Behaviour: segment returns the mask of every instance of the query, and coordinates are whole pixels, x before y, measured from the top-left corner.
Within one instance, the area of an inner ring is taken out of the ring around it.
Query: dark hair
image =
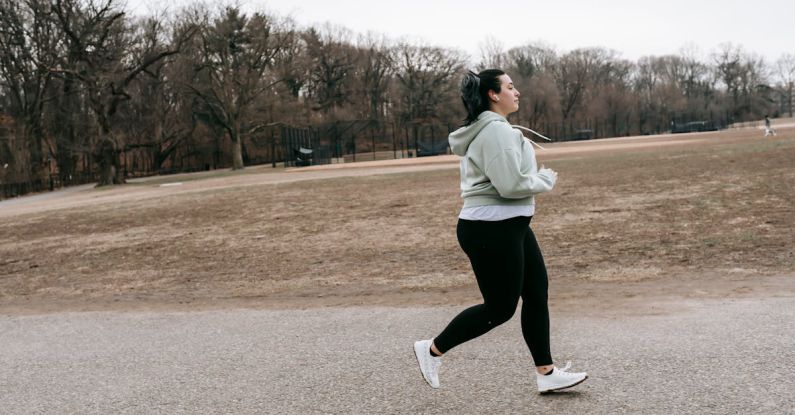
[[[489,102],[488,91],[492,90],[498,94],[501,90],[501,81],[498,77],[506,73],[499,69],[487,69],[477,74],[470,70],[465,74],[460,87],[461,97],[467,113],[464,125],[468,125],[475,121],[480,114],[489,109]]]

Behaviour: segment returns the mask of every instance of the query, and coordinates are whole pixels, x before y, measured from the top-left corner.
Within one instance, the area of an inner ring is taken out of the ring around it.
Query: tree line
[[[600,122],[601,136],[655,133],[679,117],[690,120],[721,116],[733,123],[792,112],[795,56],[786,53],[773,64],[738,45],[725,43],[704,58],[686,49],[675,55],[644,57],[636,61],[624,60],[617,51],[594,47],[562,52],[539,41],[507,50],[491,38],[482,43],[477,63],[462,51],[390,38],[376,34],[355,34],[345,28],[331,25],[301,27],[288,17],[262,11],[247,13],[235,6],[213,7],[195,4],[173,13],[139,17],[129,14],[121,0],[0,0],[0,183],[28,182],[56,176],[66,184],[80,174],[98,178],[100,185],[124,183],[126,175],[140,171],[155,172],[197,152],[212,148],[213,167],[244,168],[245,143],[277,124],[310,128],[348,120],[366,120],[384,131],[389,124],[417,134],[418,125],[458,126],[464,116],[456,89],[464,69],[499,67],[507,71],[523,95],[520,111],[512,116],[515,122],[540,128],[558,125],[585,126]],[[143,162],[122,168],[121,155],[134,152]]]

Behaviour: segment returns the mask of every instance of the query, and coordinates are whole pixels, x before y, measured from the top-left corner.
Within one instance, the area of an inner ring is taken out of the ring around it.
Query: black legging
[[[517,217],[500,221],[474,221],[458,219],[457,234],[460,245],[470,260],[485,303],[468,308],[455,317],[433,341],[439,352],[444,353],[458,345],[486,333],[495,327],[509,320],[514,315],[520,295],[523,301],[521,316],[521,325],[524,339],[530,350],[536,366],[552,365],[549,340],[548,283],[547,274],[542,255],[534,234],[529,225],[530,217]]]

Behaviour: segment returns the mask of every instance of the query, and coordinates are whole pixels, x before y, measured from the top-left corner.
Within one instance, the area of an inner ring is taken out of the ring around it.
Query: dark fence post
[[[395,123],[393,120],[392,127],[392,135],[391,133],[393,148],[393,159],[397,159],[396,150],[397,150],[396,145],[396,138]]]
[[[435,129],[433,123],[430,127],[431,133],[431,151],[434,156],[436,151],[435,142]]]
[[[409,158],[410,156],[409,137],[408,129],[405,125],[404,127],[404,133],[405,131],[404,137],[404,141],[406,152],[406,157]]]
[[[276,166],[275,142],[274,131],[272,127],[270,132],[271,150],[271,156],[272,168],[275,168]]]
[[[631,133],[631,126],[630,124],[631,122],[629,114],[627,114],[625,119],[624,122],[624,134],[625,136],[629,136]]]
[[[283,154],[284,160],[284,166],[286,167],[290,166],[291,160],[290,156],[287,154],[290,154],[290,142],[291,138],[289,129],[285,126],[286,127],[282,127],[283,134],[282,139]]]
[[[414,157],[418,157],[418,126],[415,124],[412,129],[413,130],[414,144]]]
[[[376,159],[376,150],[375,135],[374,130],[372,124],[370,129],[371,135],[371,141],[372,145],[373,161],[377,160]]]

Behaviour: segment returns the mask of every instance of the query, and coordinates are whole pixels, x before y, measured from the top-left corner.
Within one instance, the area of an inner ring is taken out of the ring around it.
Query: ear
[[[488,95],[491,101],[496,102],[500,101],[499,100],[496,93],[492,90],[488,90]]]

